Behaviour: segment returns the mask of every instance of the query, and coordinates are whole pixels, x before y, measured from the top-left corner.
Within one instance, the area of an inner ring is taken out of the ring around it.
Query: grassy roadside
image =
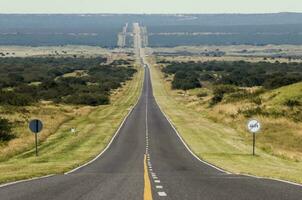
[[[151,71],[154,95],[162,109],[167,114],[182,136],[191,149],[201,158],[222,168],[234,173],[249,174],[266,177],[278,178],[302,183],[302,162],[278,157],[272,155],[260,149],[256,149],[257,156],[251,156],[251,143],[246,142],[240,133],[234,129],[212,121],[206,118],[206,114],[201,111],[199,111],[193,106],[188,106],[188,103],[183,101],[175,96],[170,88],[170,84],[164,81],[163,76],[158,67],[153,64]]]
[[[80,116],[61,125],[56,132],[56,133],[48,137],[48,139],[39,146],[39,152],[40,156],[36,158],[34,153],[34,149],[24,152],[4,161],[0,162],[0,182],[5,182],[23,179],[50,174],[65,172],[82,164],[95,157],[108,143],[123,119],[137,100],[141,91],[143,76],[143,70],[138,68],[138,74],[137,72],[132,80],[127,82],[123,88],[119,89],[120,91],[112,96],[110,105],[99,106],[87,115]],[[73,126],[77,131],[76,135],[71,134],[70,130]]]

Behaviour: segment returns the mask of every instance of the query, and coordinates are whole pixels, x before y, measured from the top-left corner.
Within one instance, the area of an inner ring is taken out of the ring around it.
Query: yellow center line
[[[144,155],[144,200],[153,200],[152,195],[151,185],[149,175],[147,166],[147,162],[146,155]]]

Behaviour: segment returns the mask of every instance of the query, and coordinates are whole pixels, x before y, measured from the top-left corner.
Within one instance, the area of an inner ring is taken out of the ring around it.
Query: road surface
[[[185,147],[159,108],[153,96],[149,69],[145,66],[145,76],[143,90],[138,102],[109,147],[100,157],[90,164],[66,175],[57,175],[47,178],[15,184],[0,188],[0,200],[7,200],[130,200],[154,199],[184,200],[264,200],[268,199],[279,200],[302,200],[302,187],[277,181],[230,174],[225,173],[197,160]],[[138,55],[142,57],[141,50],[137,50]]]

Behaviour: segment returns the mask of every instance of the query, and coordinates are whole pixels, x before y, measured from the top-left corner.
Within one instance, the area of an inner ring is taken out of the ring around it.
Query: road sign
[[[43,126],[43,124],[40,120],[36,119],[32,120],[31,120],[29,124],[29,126],[30,130],[34,133],[38,133],[42,130]]]
[[[260,131],[261,127],[261,125],[259,121],[254,119],[250,120],[249,120],[247,124],[247,127],[249,131],[253,134],[253,155],[255,155],[255,147],[256,133]]]
[[[29,124],[29,128],[35,135],[35,142],[36,156],[38,156],[38,136],[37,136],[40,131],[41,133],[41,131],[43,128],[43,124],[40,120],[36,119],[32,120],[31,120]]]
[[[249,121],[247,125],[248,128],[251,133],[257,133],[259,130],[260,132],[261,126],[260,122],[254,119],[253,119]]]

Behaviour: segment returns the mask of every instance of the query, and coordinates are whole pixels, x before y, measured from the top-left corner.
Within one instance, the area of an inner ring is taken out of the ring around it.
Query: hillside
[[[302,128],[301,124],[302,118],[302,82],[297,81],[301,79],[300,68],[298,64],[289,65],[276,63],[272,64],[261,62],[254,64],[241,61],[239,62],[214,62],[202,63],[186,62],[158,63],[161,71],[163,72],[166,83],[171,90],[170,94],[178,101],[185,105],[185,107],[192,109],[200,113],[206,118],[214,122],[233,128],[240,133],[240,138],[246,143],[250,143],[250,135],[246,129],[246,123],[251,118],[257,118],[262,124],[262,130],[257,139],[257,146],[269,154],[293,160],[301,160],[302,152]],[[291,79],[292,75],[297,75],[297,79]],[[293,85],[290,80],[291,80],[295,80]],[[236,69],[240,69],[240,74]]]
[[[287,86],[281,87],[266,93],[267,94],[263,95],[263,98],[266,99],[266,103],[269,105],[277,105],[281,106],[282,105],[288,100],[295,100],[301,102],[302,102],[302,82],[301,82]]]

